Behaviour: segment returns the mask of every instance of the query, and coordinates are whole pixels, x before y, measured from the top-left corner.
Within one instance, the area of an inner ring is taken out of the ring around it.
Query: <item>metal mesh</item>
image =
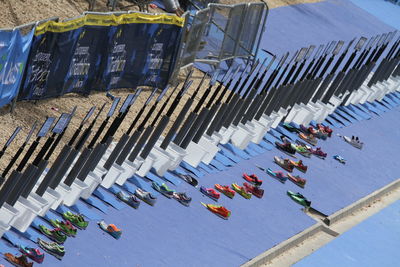
[[[264,23],[262,23],[265,19],[267,15],[267,9],[265,9],[265,5],[261,3],[253,3],[248,5],[246,12],[246,15],[242,23],[243,27],[242,29],[237,52],[235,56],[245,56],[256,53],[255,49],[257,45],[257,37],[261,38],[261,35],[264,29],[263,28]]]
[[[228,25],[229,15],[231,8],[230,6],[224,6],[216,4],[209,4],[210,14],[210,22],[207,26],[204,38],[202,40],[203,44],[200,48],[199,52],[196,59],[202,61],[212,61],[219,62],[222,49],[222,44],[224,40],[225,31]]]
[[[194,62],[200,43],[202,39],[205,28],[209,20],[209,8],[196,12],[196,14],[192,22],[188,27],[188,32],[187,36],[186,41],[183,45],[183,52],[180,63],[182,68],[183,67]]]
[[[225,30],[224,38],[221,49],[220,60],[222,60],[234,57],[238,48],[239,40],[241,35],[243,23],[244,18],[246,14],[246,10],[247,4],[239,4],[241,5],[236,5],[231,8],[229,15],[228,24]]]
[[[263,3],[251,3],[247,4],[228,5],[216,4],[208,4],[209,8],[198,11],[193,17],[191,22],[189,22],[185,28],[187,35],[181,46],[179,61],[177,65],[177,69],[186,67],[196,62],[200,62],[218,65],[221,61],[233,59],[238,57],[247,58],[256,58],[258,49],[268,12],[268,7]]]

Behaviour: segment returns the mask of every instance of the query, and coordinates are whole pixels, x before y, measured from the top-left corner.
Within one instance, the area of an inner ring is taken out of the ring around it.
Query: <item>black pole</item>
[[[37,126],[37,120],[32,126],[24,142],[14,155],[7,166],[3,172],[0,179],[4,181],[8,173],[24,150]],[[2,206],[7,199],[11,191],[15,186],[18,181],[18,179],[11,179],[11,177],[9,177],[4,184],[0,191],[0,207]]]
[[[18,134],[22,128],[18,126],[14,131],[13,133],[9,138],[5,144],[0,152],[0,160],[4,154],[6,150],[10,145]],[[0,182],[0,186],[1,184],[3,182]]]
[[[13,178],[18,180],[14,187],[10,192],[8,197],[6,201],[9,205],[13,206],[21,195],[25,187],[25,185],[28,181],[23,177],[22,171],[29,160],[34,153],[39,144],[41,139],[45,136],[51,127],[56,118],[52,117],[48,117],[43,124],[37,135],[36,139],[31,145],[22,159],[18,166],[16,170],[14,170],[11,176],[16,176]]]
[[[76,106],[72,112],[73,113],[62,113],[52,130],[52,134],[47,140],[31,164],[29,164],[22,176],[25,177],[26,182],[22,190],[21,197],[27,198],[31,192],[33,188],[39,179],[44,170],[48,164],[48,160],[52,152],[50,150],[54,150],[56,147],[71,119],[71,117],[75,112]]]
[[[50,184],[50,188],[55,189],[59,184],[73,163],[80,150],[82,149],[85,143],[88,139],[97,120],[105,107],[106,103],[105,102],[89,126],[84,131],[79,139],[76,143],[74,148],[70,147],[68,155],[67,154],[63,164],[56,172],[55,177]],[[68,186],[72,185],[75,178],[80,169],[79,164],[84,160],[84,156],[82,154],[82,159],[78,164],[78,159],[77,161],[66,178],[63,183]],[[75,165],[77,165],[76,167],[75,169]]]

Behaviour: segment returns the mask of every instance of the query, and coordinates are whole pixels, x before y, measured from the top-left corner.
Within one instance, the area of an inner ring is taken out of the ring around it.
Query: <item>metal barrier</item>
[[[268,14],[268,6],[264,3],[254,3],[231,5],[216,4],[210,3],[207,8],[199,10],[193,14],[186,14],[186,22],[185,31],[186,35],[182,40],[180,46],[179,59],[175,68],[175,75],[182,69],[192,66],[195,62],[211,64],[217,66],[223,61],[231,60],[237,58],[242,58],[254,60],[257,56],[262,35]]]
[[[195,0],[188,3],[198,10],[194,13],[187,12],[183,15],[185,19],[184,34],[178,46],[178,56],[176,65],[169,81],[175,81],[180,70],[190,67],[196,62],[209,64],[217,66],[223,61],[231,60],[237,58],[251,59],[254,60],[257,56],[269,9],[265,3],[244,3],[233,5],[218,4],[213,0]],[[147,0],[130,0],[131,3],[139,7],[140,11],[148,11],[147,6],[150,2]],[[119,0],[107,0],[107,6],[113,10],[116,8]],[[96,0],[88,0],[89,4],[89,10],[93,10],[95,5]]]

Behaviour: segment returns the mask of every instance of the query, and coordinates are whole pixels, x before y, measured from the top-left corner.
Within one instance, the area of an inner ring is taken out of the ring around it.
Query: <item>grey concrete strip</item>
[[[382,188],[377,190],[369,195],[346,207],[341,210],[340,210],[332,215],[328,216],[324,221],[327,225],[330,225],[342,219],[347,216],[351,215],[354,211],[358,210],[386,194],[400,187],[400,179],[394,181],[386,186]]]
[[[249,267],[262,266],[266,264],[275,258],[287,251],[297,246],[306,240],[316,235],[321,232],[325,232],[325,233],[335,237],[339,235],[339,233],[325,226],[322,222],[320,223],[317,222],[315,225],[309,228],[274,247],[254,258],[241,266],[245,267]],[[360,209],[372,203],[376,200],[393,191],[400,188],[400,179],[397,180],[361,199],[345,208],[326,218],[324,222],[329,225],[339,221],[345,218]]]
[[[246,267],[252,267],[261,266],[265,264],[279,255],[283,253],[289,249],[296,246],[305,240],[322,231],[324,227],[321,223],[318,223],[313,226],[307,229],[285,241],[254,258],[241,266]]]

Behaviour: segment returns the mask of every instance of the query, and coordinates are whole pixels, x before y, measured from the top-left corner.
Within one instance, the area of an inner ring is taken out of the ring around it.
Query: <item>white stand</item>
[[[368,99],[374,92],[373,90],[372,90],[368,87],[363,85],[358,91],[359,91],[357,98],[356,98],[351,102],[355,104],[361,103],[361,104],[365,103]]]
[[[169,170],[175,170],[179,165],[183,159],[187,154],[186,150],[183,149],[175,144],[171,142],[167,148],[167,152],[172,156],[171,164],[170,165]]]
[[[108,188],[112,187],[118,178],[119,176],[124,170],[121,166],[115,163],[114,163],[110,169],[105,176],[104,176],[102,181],[101,184],[103,187]]]
[[[254,125],[253,131],[254,133],[253,137],[251,141],[254,143],[259,144],[263,139],[263,138],[267,133],[271,127],[272,124],[275,120],[277,115],[275,114],[273,114],[269,117],[265,115],[262,116],[259,121],[256,121],[254,118],[252,121],[252,125]]]
[[[271,125],[271,128],[276,128],[282,120],[284,116],[285,117],[288,111],[285,109],[281,108],[275,113],[276,115],[276,117],[274,121]]]
[[[102,181],[102,179],[94,172],[89,172],[89,173],[84,182],[88,186],[87,189],[82,192],[81,197],[84,199],[88,199],[97,188]]]
[[[398,87],[400,87],[400,82],[397,82],[396,84],[395,80],[391,79],[387,79],[389,80],[383,82],[387,87],[389,89],[388,93],[391,93],[397,91]]]
[[[367,97],[366,101],[372,102],[378,98],[381,94],[381,90],[382,92],[384,89],[381,84],[377,84],[375,85],[370,88],[371,92],[371,94]]]
[[[232,144],[236,147],[242,150],[246,148],[251,140],[254,138],[255,134],[254,135],[255,130],[253,130],[255,126],[250,123],[245,125],[241,123],[239,123],[237,127],[237,130],[232,134],[231,139]]]
[[[329,111],[332,105],[328,103],[329,104],[325,104],[319,100],[315,103],[308,103],[309,107],[311,107],[314,111],[313,116],[313,120],[315,120],[317,122],[321,122],[329,115]]]
[[[10,229],[12,221],[19,215],[19,211],[15,208],[6,203],[4,203],[2,207],[0,209],[0,237],[3,236],[4,233]]]
[[[294,122],[299,125],[304,124],[304,125],[308,125],[315,115],[312,115],[316,112],[316,108],[310,104],[306,105],[302,104],[300,105],[296,104],[292,109],[288,116],[286,118],[285,122]]]
[[[127,160],[123,163],[121,167],[123,167],[117,171],[122,170],[117,176],[117,178],[115,182],[119,185],[123,185],[126,181],[128,179],[132,177],[140,167],[144,161],[141,157],[139,157],[133,162],[131,162]]]
[[[39,214],[39,216],[44,216],[54,204],[55,203],[61,198],[61,194],[50,188],[47,188],[45,192],[42,197],[46,200],[48,204],[44,207],[42,209]]]
[[[161,153],[158,154],[150,153],[140,166],[135,173],[140,176],[143,177],[150,171],[152,167],[158,160],[163,161],[165,161],[169,159],[168,155]]]
[[[19,212],[19,215],[15,217],[11,224],[15,228],[21,232],[25,232],[31,224],[36,217],[41,213],[42,209],[48,205],[48,202],[43,198],[32,192],[28,197],[28,199],[21,197],[20,196],[14,206]]]
[[[62,204],[65,197],[65,196],[71,192],[71,188],[67,186],[63,183],[61,183],[56,187],[55,191],[60,195],[60,198],[59,198],[55,201],[51,207],[51,209],[55,210]]]
[[[202,162],[206,164],[208,164],[214,159],[216,155],[220,150],[218,146],[219,143],[221,139],[221,135],[215,134],[211,137],[210,137],[205,134],[200,139],[198,144],[204,148],[208,153],[204,155],[203,159],[202,157]]]
[[[202,146],[191,141],[186,149],[187,154],[185,156],[183,159],[187,163],[195,168],[200,164],[203,159],[208,153],[208,151]]]
[[[72,206],[77,202],[84,191],[88,189],[88,185],[80,180],[79,179],[75,179],[70,188],[71,188],[71,190],[68,194],[64,195],[63,203],[67,206]]]
[[[390,77],[387,82],[388,82],[388,83],[390,87],[391,89],[392,87],[392,92],[396,91],[400,91],[400,76],[396,77]]]
[[[239,130],[237,128],[236,126],[230,125],[228,128],[222,127],[219,132],[220,136],[222,137],[220,143],[223,144],[227,144],[230,140],[235,131]]]

